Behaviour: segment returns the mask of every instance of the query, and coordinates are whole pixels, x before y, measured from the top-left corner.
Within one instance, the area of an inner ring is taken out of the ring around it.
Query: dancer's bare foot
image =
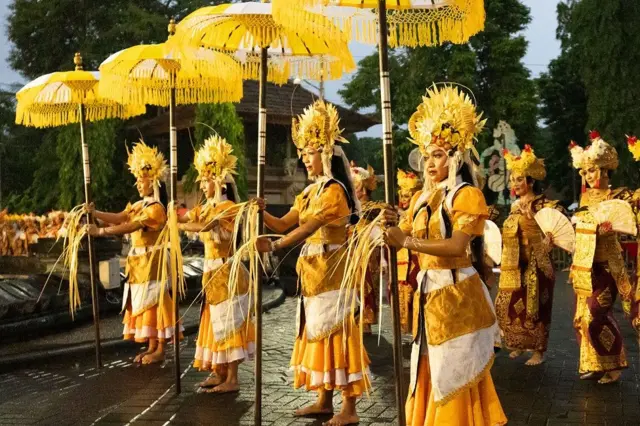
[[[356,424],[359,422],[359,416],[352,414],[347,414],[340,412],[342,413],[337,414],[327,422],[323,423],[323,426],[344,426]]]
[[[616,371],[611,371],[604,374],[602,378],[597,382],[600,384],[609,384],[617,382],[620,378],[622,373],[620,370],[614,370]]]
[[[580,377],[581,380],[596,380],[602,377],[601,374],[602,373],[594,372],[587,372],[589,373],[582,374]]]
[[[212,374],[205,380],[197,384],[197,387],[204,388],[209,388],[217,386],[221,384],[225,381],[226,378],[223,378],[216,374]]]
[[[159,349],[154,352],[150,354],[147,354],[142,357],[142,361],[141,361],[143,365],[147,365],[156,363],[160,363],[164,361],[165,357],[164,350]]]
[[[545,361],[544,357],[544,353],[539,351],[535,351],[531,357],[525,364],[525,365],[532,366],[540,365],[541,364]]]
[[[312,405],[299,409],[294,412],[294,416],[297,417],[312,416],[316,415],[331,414],[333,413],[333,405],[331,399],[327,403],[323,403],[317,402]]]
[[[515,359],[522,355],[523,353],[523,351],[521,350],[514,350],[510,352],[509,356],[511,359]]]
[[[239,392],[240,388],[238,383],[228,382],[224,382],[215,387],[203,390],[206,393],[214,393],[219,394],[230,393]]]
[[[148,349],[142,351],[135,356],[133,360],[134,363],[141,363],[143,357],[148,354],[152,354],[155,350],[155,349],[148,348]]]

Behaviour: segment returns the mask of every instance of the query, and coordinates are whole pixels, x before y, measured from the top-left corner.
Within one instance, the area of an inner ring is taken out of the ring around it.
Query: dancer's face
[[[436,184],[445,180],[448,176],[449,157],[444,149],[439,147],[436,145],[430,145],[427,149],[426,154],[424,154],[425,166],[428,178],[434,183]]]
[[[363,183],[359,182],[354,184],[356,197],[357,197],[359,201],[364,202],[369,201],[369,197]]]
[[[151,179],[149,178],[139,178],[136,183],[136,187],[139,193],[140,197],[152,196],[153,192],[153,183]]]
[[[527,182],[527,178],[525,176],[513,173],[512,172],[509,179],[511,188],[517,197],[522,197],[529,193],[532,189],[532,185]]]
[[[597,188],[599,179],[601,181],[602,176],[601,171],[598,167],[594,166],[590,166],[582,171],[584,175],[586,181],[590,188]],[[600,187],[602,187],[602,182],[600,182]]]
[[[216,189],[215,182],[211,179],[202,179],[200,182],[200,188],[203,192],[206,198],[209,199],[214,197],[215,195],[215,187]]]
[[[411,201],[412,195],[412,194],[408,192],[402,191],[403,192],[399,192],[399,207],[403,210],[404,210],[408,209]]]
[[[310,147],[303,149],[301,156],[309,177],[315,177],[323,175],[323,168],[321,155],[320,151]]]

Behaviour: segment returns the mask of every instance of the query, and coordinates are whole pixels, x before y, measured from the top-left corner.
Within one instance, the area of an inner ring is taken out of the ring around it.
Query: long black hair
[[[222,189],[222,193],[226,195],[228,200],[233,201],[231,202],[237,203],[238,201],[235,196],[235,192],[233,186],[230,182],[226,182]]]
[[[528,176],[526,178],[527,184],[532,184],[532,190],[535,196],[542,194],[543,190],[542,182],[534,179],[532,177]]]
[[[470,246],[472,257],[472,264],[483,281],[486,282],[489,277],[488,276],[487,265],[485,264],[484,249],[484,239],[482,236],[478,236],[471,239]],[[463,182],[467,183],[473,186],[474,185],[473,172],[467,163],[463,163],[458,173],[461,177]]]
[[[162,182],[158,182],[159,188],[159,201],[165,208],[166,209],[168,205],[169,200],[168,193],[166,187]]]
[[[340,182],[346,191],[348,204],[351,211],[351,216],[350,221],[352,225],[358,222],[358,212],[356,211],[355,198],[355,194],[349,178],[350,174],[350,169],[345,169],[345,163],[341,155],[333,155],[331,159],[331,170],[334,180]]]

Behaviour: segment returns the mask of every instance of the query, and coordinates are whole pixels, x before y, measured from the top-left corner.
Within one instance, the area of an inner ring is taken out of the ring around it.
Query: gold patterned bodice
[[[146,247],[155,245],[160,234],[166,222],[166,213],[164,207],[158,202],[151,202],[147,200],[141,200],[132,205],[130,203],[125,210],[128,216],[129,222],[139,222],[144,226],[131,234],[131,246],[137,248]]]
[[[237,211],[234,207],[235,205],[232,201],[226,200],[217,204],[207,203],[193,209],[189,214],[189,219],[194,222],[206,225],[210,224],[213,220],[218,220],[218,226],[212,230],[207,232],[202,232],[199,234],[205,248],[205,259],[211,259],[226,258],[231,256],[231,246],[232,234],[234,227],[234,218]]]
[[[339,217],[324,224],[306,240],[306,244],[324,244],[328,245],[339,244],[343,244],[347,238],[347,230],[346,225],[348,224],[351,211],[346,203],[338,203],[338,205],[331,206],[323,205],[323,198],[336,199],[338,191],[345,192],[339,183],[326,184],[326,181],[321,181],[308,186],[296,199],[293,207],[298,211],[299,225],[301,226],[311,219],[322,217],[330,210],[336,210]]]

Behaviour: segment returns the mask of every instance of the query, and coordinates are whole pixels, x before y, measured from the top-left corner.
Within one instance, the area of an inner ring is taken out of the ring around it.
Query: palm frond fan
[[[575,232],[570,220],[561,212],[555,209],[546,207],[540,210],[534,217],[536,222],[545,234],[550,233],[553,238],[553,244],[562,249],[570,253],[574,252],[575,242]]]
[[[484,238],[484,246],[485,254],[497,265],[501,264],[502,250],[502,238],[499,227],[492,221],[486,220],[485,222],[483,238]]]
[[[606,222],[611,223],[613,231],[620,233],[634,236],[637,235],[637,228],[634,214],[630,204],[622,200],[609,200],[601,202],[598,204],[589,208],[589,210],[599,224]]]

